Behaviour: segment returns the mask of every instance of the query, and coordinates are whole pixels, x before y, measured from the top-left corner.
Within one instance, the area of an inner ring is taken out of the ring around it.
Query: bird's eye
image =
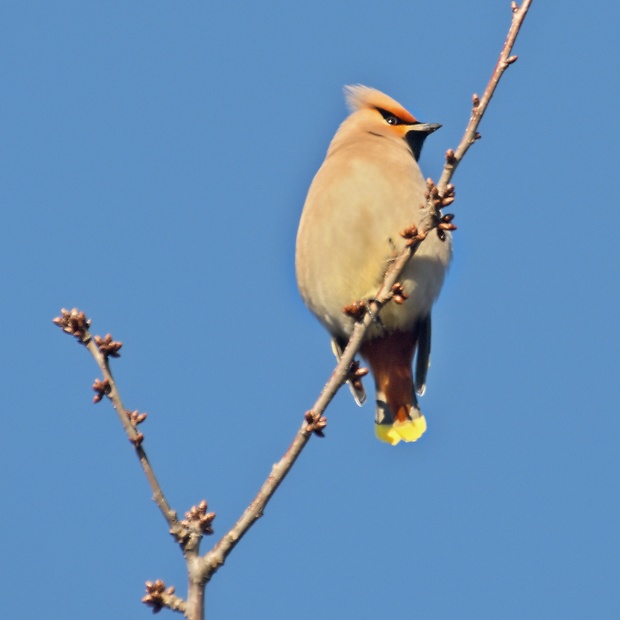
[[[403,122],[402,120],[392,113],[384,109],[380,108],[376,108],[377,110],[388,124],[393,126],[402,124]]]

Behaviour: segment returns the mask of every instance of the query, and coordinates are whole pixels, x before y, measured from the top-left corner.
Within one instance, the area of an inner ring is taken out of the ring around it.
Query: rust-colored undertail
[[[417,440],[426,430],[426,422],[417,404],[413,379],[412,365],[418,338],[418,327],[410,332],[394,331],[364,342],[360,350],[361,355],[369,362],[375,381],[377,398],[376,419],[376,433],[378,438],[394,445],[402,440],[409,442]]]

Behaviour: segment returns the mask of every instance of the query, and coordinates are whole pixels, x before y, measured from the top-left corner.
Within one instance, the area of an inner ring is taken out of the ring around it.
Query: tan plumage
[[[311,184],[302,215],[297,238],[296,267],[299,289],[306,304],[333,336],[335,353],[346,346],[354,322],[341,311],[343,307],[355,301],[372,298],[379,288],[389,263],[403,247],[404,240],[399,233],[406,227],[419,224],[425,202],[426,185],[417,161],[424,138],[439,126],[421,124],[401,105],[383,93],[365,86],[348,86],[346,96],[352,113],[340,126],[329,147],[326,158]],[[376,429],[379,438],[393,444],[401,440],[414,441],[424,432],[426,425],[416,401],[412,368],[413,357],[417,346],[416,381],[417,393],[423,393],[430,346],[430,314],[432,305],[439,293],[451,255],[450,236],[442,243],[436,235],[429,235],[408,265],[400,280],[408,297],[403,305],[388,303],[368,332],[360,353],[368,361],[374,376],[377,394]],[[358,402],[363,402],[363,394],[356,393]]]

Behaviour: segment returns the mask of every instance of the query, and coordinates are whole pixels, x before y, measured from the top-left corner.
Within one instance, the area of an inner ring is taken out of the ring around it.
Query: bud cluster
[[[318,437],[323,437],[325,436],[323,431],[327,425],[327,421],[326,417],[317,415],[313,411],[309,410],[304,415],[307,426],[306,425],[306,430],[315,433]]]
[[[107,378],[103,380],[97,379],[96,378],[91,388],[95,391],[95,395],[93,399],[93,403],[100,402],[103,398],[103,396],[109,393],[111,388],[109,380]]]
[[[72,335],[83,342],[88,332],[91,322],[86,316],[84,312],[74,308],[71,311],[64,308],[61,311],[61,316],[54,318],[52,322],[62,329],[66,333]]]
[[[207,503],[204,499],[196,506],[192,506],[189,511],[185,513],[185,519],[180,522],[180,523],[189,530],[197,527],[203,534],[209,535],[213,533],[212,523],[216,515],[214,512],[207,512]]]
[[[357,321],[361,320],[365,314],[367,310],[367,306],[365,302],[361,301],[356,301],[343,307],[341,312]]]
[[[141,413],[137,410],[133,411],[125,410],[125,412],[129,420],[134,427],[134,429],[138,425],[142,423],[147,417],[147,413]]]
[[[119,351],[122,346],[122,342],[116,341],[113,340],[111,334],[108,333],[105,337],[102,337],[97,335],[93,338],[99,350],[104,356],[117,358],[120,357]]]
[[[162,580],[157,580],[154,582],[147,581],[145,585],[147,594],[143,597],[142,602],[153,608],[153,613],[157,613],[163,609],[169,603],[166,599],[173,597],[175,590],[174,586],[167,588]]]
[[[400,232],[400,235],[406,240],[406,246],[410,247],[416,243],[422,241],[426,238],[427,234],[425,231],[419,229],[414,225],[412,225]]]
[[[400,282],[396,282],[392,287],[392,299],[396,304],[402,305],[409,296],[404,290],[403,286]]]

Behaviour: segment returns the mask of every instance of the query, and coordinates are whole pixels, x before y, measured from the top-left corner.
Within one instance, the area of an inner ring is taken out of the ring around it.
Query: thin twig
[[[520,7],[513,1],[511,5],[512,13],[512,22],[505,42],[502,49],[496,66],[481,98],[474,94],[472,111],[471,116],[462,139],[455,151],[449,150],[446,156],[446,162],[441,176],[437,186],[442,196],[458,165],[471,145],[480,138],[477,130],[482,118],[502,76],[508,67],[517,60],[517,56],[511,56],[512,49],[524,19],[531,5],[532,0],[523,0]]]
[[[53,323],[59,327],[66,333],[75,337],[77,341],[88,349],[103,374],[103,380],[96,379],[92,387],[96,392],[93,402],[98,403],[105,395],[110,399],[125,431],[130,441],[133,445],[148,482],[153,492],[153,499],[160,509],[171,530],[180,527],[176,514],[168,504],[142,446],[143,435],[137,431],[136,426],[146,418],[146,414],[140,414],[125,409],[109,366],[109,357],[120,357],[118,352],[122,346],[121,342],[114,341],[109,333],[103,338],[97,336],[93,337],[89,331],[91,321],[86,316],[84,312],[76,309],[68,310],[63,308],[60,316],[53,319]]]
[[[168,503],[142,445],[144,437],[137,429],[137,425],[145,419],[147,415],[126,410],[109,366],[109,357],[118,357],[122,343],[113,341],[109,334],[104,338],[94,337],[89,333],[90,321],[84,313],[75,309],[71,310],[62,309],[61,315],[52,321],[67,333],[72,335],[87,348],[103,374],[103,380],[97,379],[93,385],[95,392],[94,403],[99,402],[105,395],[109,398],[130,441],[133,445],[142,468],[153,493],[153,498],[169,526],[170,533],[174,535],[184,554],[188,570],[188,602],[175,595],[174,587],[166,588],[162,581],[146,582],[146,595],[142,600],[156,612],[165,607],[184,614],[189,620],[202,620],[204,616],[204,586],[201,581],[196,566],[199,542],[204,533],[213,533],[210,526],[215,514],[207,512],[207,504],[204,500],[197,506],[192,508],[183,521],[179,521],[176,513]]]
[[[169,505],[141,443],[141,435],[131,423],[110,369],[107,356],[103,355],[93,340],[88,330],[82,339],[82,341],[97,363],[109,385],[109,389],[106,393],[114,408],[129,439],[135,447],[135,451],[153,494],[153,500],[157,505],[172,531],[178,526],[177,514]]]

